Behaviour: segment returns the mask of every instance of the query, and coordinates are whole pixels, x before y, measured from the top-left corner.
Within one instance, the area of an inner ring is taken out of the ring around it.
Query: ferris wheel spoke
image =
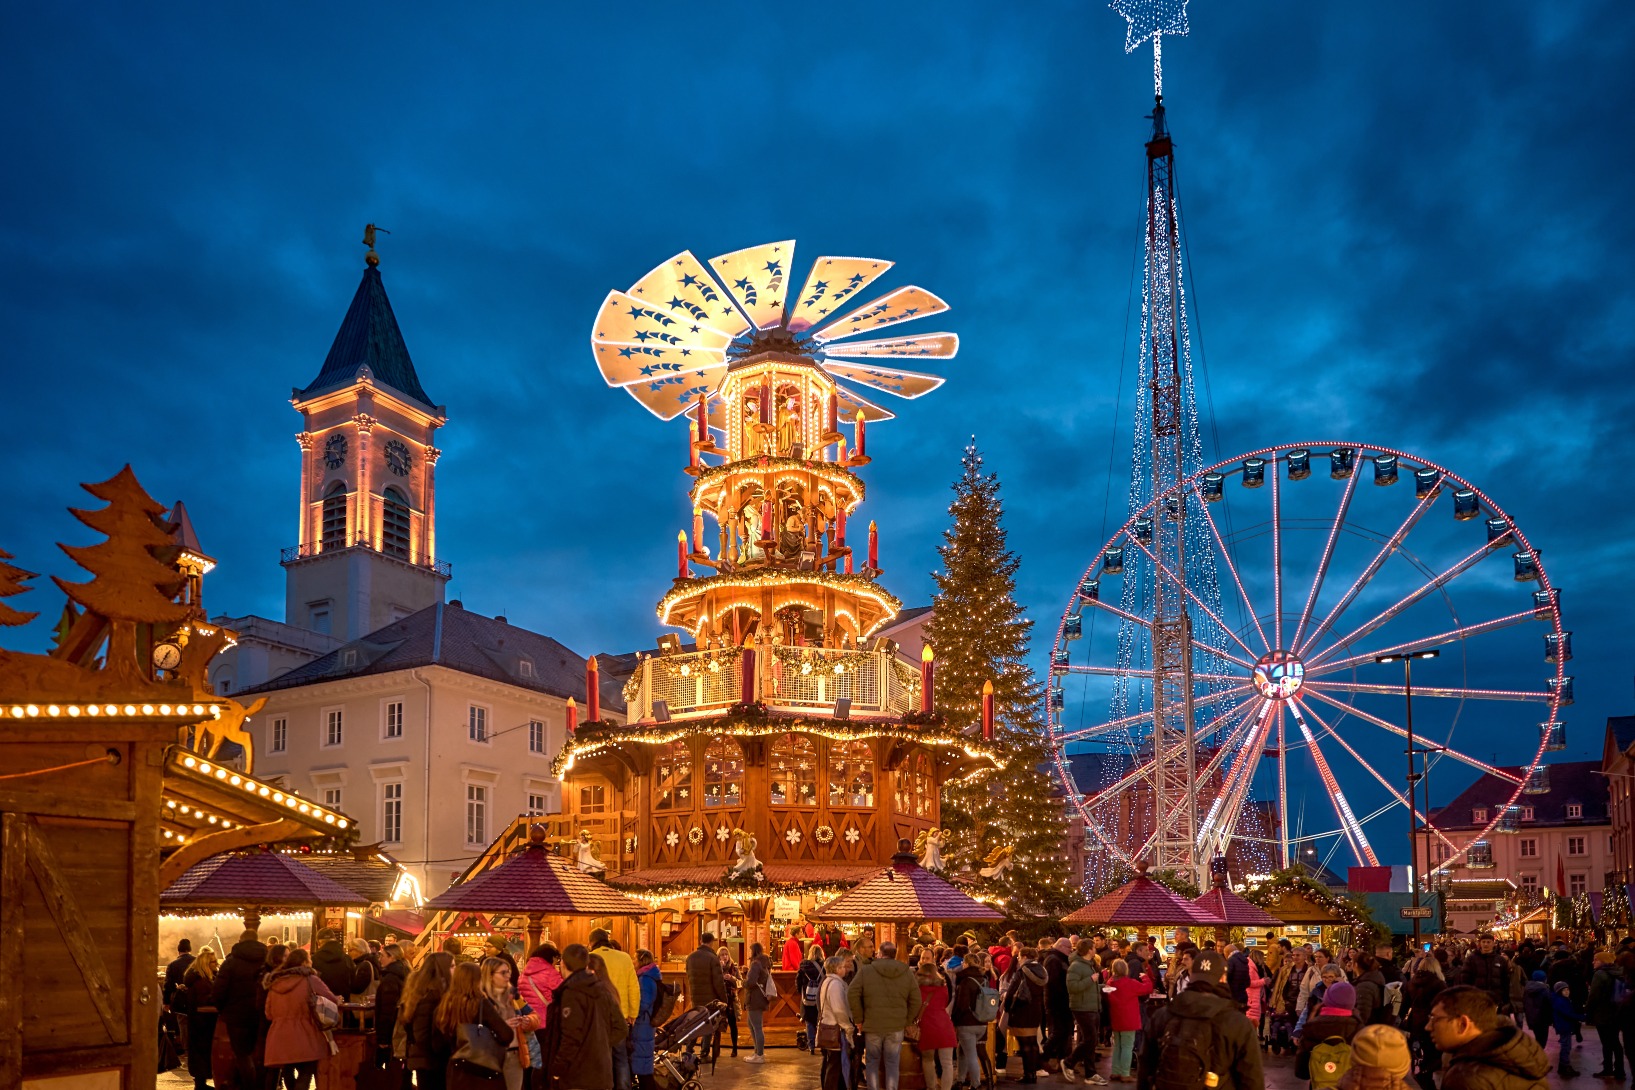
[[[1259,657],[1256,652],[1235,633],[1183,579],[1179,578],[1161,561],[1150,547],[1132,538],[1130,540],[1149,558],[1161,576],[1168,579],[1182,590],[1188,599],[1214,621],[1219,630],[1239,646],[1247,654],[1249,663]],[[1212,653],[1225,655],[1223,651],[1204,645]],[[1194,645],[1200,641],[1193,640]]]
[[[1224,560],[1251,619],[1267,651],[1273,650],[1273,646],[1268,639],[1255,607],[1250,598],[1217,524],[1213,518],[1209,503],[1202,498],[1201,492],[1195,489],[1194,494],[1198,499],[1198,508],[1202,512],[1216,542],[1221,556]]]
[[[1332,625],[1357,597],[1399,547],[1410,531],[1431,507],[1435,495],[1429,495],[1419,500],[1397,529],[1390,536],[1342,597],[1312,632],[1306,642],[1295,651],[1304,658],[1321,634],[1331,629]]]
[[[1319,663],[1359,641],[1389,622],[1418,601],[1451,582],[1492,554],[1492,550],[1485,544],[1423,583],[1413,591],[1379,613],[1322,652],[1312,657],[1312,662]]]
[[[1127,676],[1131,671],[1121,667],[1084,664],[1069,664],[1064,666],[1053,667],[1051,672],[1058,675],[1077,674],[1096,676]],[[1242,675],[1194,672],[1191,676],[1194,680],[1242,682]]]
[[[1291,701],[1288,707],[1306,741],[1345,833],[1358,859],[1370,866],[1378,866],[1378,860],[1368,840],[1308,723],[1299,703]]]
[[[1235,655],[1221,648],[1212,646],[1194,637],[1189,642],[1194,649],[1243,667],[1247,671],[1252,671],[1254,667],[1254,660]],[[1096,600],[1088,603],[1123,620],[1141,627],[1151,633],[1153,629],[1153,621],[1143,618],[1103,601]],[[1250,656],[1255,654],[1250,650]]]
[[[1416,686],[1412,690],[1413,697],[1515,701],[1532,701],[1548,703],[1553,695],[1547,691],[1515,691],[1487,689]],[[1400,685],[1331,681],[1307,681],[1307,686],[1322,691],[1401,696],[1405,689]]]
[[[1319,563],[1291,644],[1299,647],[1330,566],[1338,539],[1351,503],[1360,474],[1354,471],[1348,477],[1336,514],[1330,528]]]
[[[1057,736],[1058,743],[1081,742],[1094,740],[1112,734],[1127,732],[1132,728],[1152,723],[1153,712],[1149,710],[1091,726],[1060,732]],[[1224,690],[1195,698],[1193,705],[1195,709],[1250,692],[1250,684],[1243,683]]]
[[[1273,611],[1275,642],[1273,649],[1282,648],[1283,621],[1282,612],[1283,588],[1281,529],[1281,475],[1278,470],[1277,458],[1275,453],[1271,460],[1272,565],[1273,595]]]
[[[1147,761],[1138,765],[1134,765],[1130,771],[1112,784],[1085,798],[1084,804],[1087,808],[1097,806],[1126,789],[1133,784],[1145,778],[1151,778],[1154,761]]]
[[[1249,787],[1264,750],[1265,734],[1273,718],[1267,714],[1269,702],[1262,698],[1249,709],[1248,714],[1234,726],[1232,734],[1245,733],[1247,744],[1233,746],[1231,736],[1221,746],[1210,766],[1198,779],[1201,784],[1209,781],[1223,756],[1231,753],[1235,758],[1222,781],[1222,788],[1200,824],[1196,843],[1201,854],[1211,856],[1221,853],[1235,831]]]
[[[1337,700],[1316,688],[1308,688],[1312,697],[1407,740],[1407,731],[1401,727],[1353,705]],[[1440,755],[1453,759],[1517,786],[1523,782],[1523,777],[1480,761],[1449,747],[1438,751]]]
[[[1444,646],[1485,633],[1537,619],[1536,611],[1529,610],[1518,613],[1454,629],[1447,632],[1402,643],[1373,652],[1369,652],[1324,662],[1320,665],[1307,664],[1306,675],[1308,679],[1370,663],[1380,654],[1406,654]]]

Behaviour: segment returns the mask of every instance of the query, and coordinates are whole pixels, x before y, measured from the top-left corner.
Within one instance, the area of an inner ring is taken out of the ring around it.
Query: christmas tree
[[[973,439],[963,454],[961,475],[953,485],[952,522],[939,549],[943,570],[934,574],[937,590],[926,636],[937,657],[937,707],[955,727],[979,723],[984,682],[993,682],[996,741],[1010,759],[1004,774],[944,786],[943,822],[953,834],[952,866],[977,870],[995,853],[1011,847],[1010,865],[992,879],[1004,892],[1013,912],[1054,913],[1079,903],[1077,876],[1068,874],[1065,810],[1044,767],[1049,760],[1039,716],[1041,689],[1026,662],[1032,625],[1015,599],[1015,577],[1020,563],[1007,547],[998,476],[982,470],[982,459]]]
[[[172,546],[172,535],[160,520],[167,510],[144,491],[128,465],[109,481],[81,486],[109,506],[95,511],[70,510],[85,525],[107,536],[107,541],[88,546],[58,546],[94,577],[87,583],[73,583],[53,576],[54,581],[77,604],[109,621],[107,667],[120,676],[137,679],[146,673],[136,659],[136,627],[138,623],[179,622],[187,616],[187,608],[173,600],[184,579],[176,569],[157,559],[152,550]]]
[[[35,573],[28,572],[6,562],[14,558],[7,552],[0,549],[0,599],[24,593],[31,588],[25,585],[28,580],[35,578]],[[25,624],[34,619],[38,613],[19,611],[0,601],[0,626],[13,626]]]

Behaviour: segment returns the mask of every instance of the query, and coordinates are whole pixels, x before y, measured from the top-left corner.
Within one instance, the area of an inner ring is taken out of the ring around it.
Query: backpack
[[[1387,1024],[1397,1025],[1400,1021],[1405,989],[1403,983],[1399,981],[1393,981],[1385,985],[1382,1007],[1388,1020]]]
[[[1026,975],[1018,972],[1018,981],[1006,1001],[1006,1010],[1012,1010],[1031,1003],[1033,998],[1033,992]]]
[[[1626,1006],[1631,1002],[1632,994],[1628,983],[1623,977],[1614,977],[1612,993],[1612,1000],[1615,1005]]]
[[[973,1005],[973,1013],[980,1022],[991,1023],[997,1019],[1000,1008],[1000,993],[996,988],[983,984],[980,989],[979,994]]]
[[[1309,1059],[1312,1090],[1326,1090],[1336,1086],[1351,1067],[1351,1047],[1341,1036],[1329,1036],[1312,1049]]]
[[[1209,1085],[1214,1036],[1213,1026],[1209,1019],[1176,1015],[1172,1009],[1162,1036],[1154,1084],[1157,1090],[1191,1090]]]
[[[678,985],[661,981],[658,984],[652,1011],[648,1014],[650,1026],[657,1027],[665,1024],[673,1012],[677,1002]]]
[[[821,980],[812,980],[802,989],[802,1001],[805,1006],[817,1006],[819,1002]]]

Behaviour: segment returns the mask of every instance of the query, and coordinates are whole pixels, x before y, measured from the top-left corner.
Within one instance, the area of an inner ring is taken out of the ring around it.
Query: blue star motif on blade
[[[1109,7],[1126,19],[1128,23],[1125,48],[1128,54],[1157,35],[1185,36],[1188,32],[1187,0],[1111,0]]]
[[[765,264],[766,271],[775,275],[781,272],[781,261],[771,261]]]

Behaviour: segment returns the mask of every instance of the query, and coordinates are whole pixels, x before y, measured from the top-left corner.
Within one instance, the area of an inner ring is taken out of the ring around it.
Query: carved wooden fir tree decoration
[[[1007,547],[998,477],[982,470],[982,458],[973,441],[965,450],[950,510],[953,520],[939,549],[943,570],[934,574],[937,590],[926,637],[937,653],[937,702],[952,724],[976,724],[981,717],[984,682],[992,681],[997,743],[1014,756],[1005,775],[949,785],[944,788],[944,824],[954,831],[953,867],[978,871],[991,853],[1012,847],[1011,865],[994,879],[1027,908],[1048,911],[1077,903],[1076,878],[1067,873],[1064,813],[1041,766],[1048,760],[1037,715],[1042,692],[1026,661],[1032,625],[1015,599],[1016,556]]]
[[[12,555],[0,548],[0,599],[26,593],[30,588],[25,585],[27,581],[36,578],[36,574],[26,571],[6,562],[13,559]],[[19,611],[0,601],[0,626],[15,626],[25,624],[34,619],[38,614],[34,612]]]
[[[183,579],[176,569],[158,560],[152,550],[172,546],[172,536],[161,521],[167,510],[144,491],[128,464],[112,480],[81,486],[109,506],[95,511],[70,510],[85,525],[107,536],[109,540],[89,546],[58,545],[68,556],[94,576],[88,583],[73,583],[54,576],[53,581],[78,605],[109,620],[107,667],[118,676],[136,678],[146,673],[136,657],[136,625],[184,621],[188,608],[172,600]]]

